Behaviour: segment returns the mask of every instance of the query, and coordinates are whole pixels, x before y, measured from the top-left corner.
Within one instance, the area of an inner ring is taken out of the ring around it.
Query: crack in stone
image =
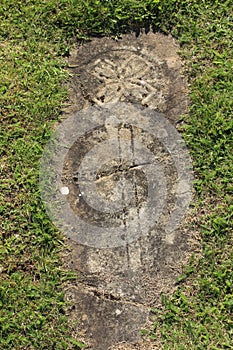
[[[106,292],[104,291],[91,286],[85,283],[82,283],[80,284],[82,288],[72,285],[66,288],[66,292],[73,291],[71,290],[76,289],[79,293],[81,288],[83,292],[85,292],[89,293],[100,299],[102,299],[108,301],[112,301],[118,303],[122,303],[126,305],[130,305],[141,308],[143,307],[145,310],[150,311],[151,307],[150,306],[143,303],[132,301],[127,300],[120,296],[118,296],[110,292]]]
[[[104,178],[113,176],[117,174],[123,174],[127,173],[127,172],[137,168],[142,169],[139,167],[152,164],[149,162],[144,162],[144,163],[129,165],[124,165],[122,164],[118,166],[113,166],[111,167],[107,170],[103,171],[96,175],[96,182],[98,182]]]

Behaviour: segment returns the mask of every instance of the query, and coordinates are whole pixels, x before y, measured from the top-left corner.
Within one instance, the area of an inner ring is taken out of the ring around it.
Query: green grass
[[[232,316],[233,308],[232,196],[232,146],[233,46],[232,42],[233,6],[230,1],[178,0],[145,1],[127,0],[123,1],[73,0],[26,1],[2,0],[0,4],[0,104],[1,112],[0,155],[1,189],[0,196],[1,234],[0,257],[1,285],[0,290],[0,349],[78,349],[82,345],[72,337],[73,325],[69,323],[65,313],[66,307],[62,290],[63,283],[75,276],[61,268],[60,253],[64,243],[62,237],[48,219],[41,203],[38,185],[39,162],[44,146],[50,135],[50,130],[61,114],[61,107],[67,95],[64,82],[67,78],[64,57],[68,55],[74,39],[83,40],[93,35],[115,35],[132,29],[137,30],[150,24],[166,33],[172,33],[182,43],[181,55],[185,58],[190,87],[191,108],[182,127],[182,132],[194,160],[196,197],[195,202],[196,214],[192,229],[200,232],[202,239],[202,257],[190,263],[180,280],[178,290],[170,299],[163,297],[163,308],[154,311],[158,318],[150,337],[159,339],[164,349],[233,349],[233,325]]]
[[[233,349],[233,271],[232,228],[233,216],[232,193],[233,157],[232,153],[233,143],[233,99],[233,45],[232,40],[233,18],[233,6],[229,1],[221,2],[196,1],[190,2],[186,1],[187,7],[176,12],[172,32],[179,40],[182,46],[182,54],[185,59],[189,77],[191,104],[189,113],[182,128],[184,137],[192,155],[196,178],[195,184],[196,194],[196,214],[192,229],[200,231],[202,242],[202,257],[188,267],[182,284],[171,298],[163,297],[163,309],[153,311],[159,317],[151,336],[161,338],[164,349]]]

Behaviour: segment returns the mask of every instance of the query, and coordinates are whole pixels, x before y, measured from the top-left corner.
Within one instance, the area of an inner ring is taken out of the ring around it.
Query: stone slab
[[[66,224],[60,227],[68,238],[70,248],[64,259],[64,266],[78,272],[78,279],[68,286],[66,296],[75,304],[71,316],[79,321],[78,334],[82,334],[90,349],[96,350],[117,348],[117,344],[125,342],[130,350],[140,338],[140,329],[148,323],[150,307],[158,304],[162,293],[170,293],[174,290],[177,278],[181,272],[182,264],[186,262],[190,252],[189,240],[191,235],[184,226],[184,215],[190,199],[191,183],[191,169],[184,143],[176,132],[174,127],[188,106],[187,82],[182,70],[182,63],[177,52],[178,45],[172,37],[150,33],[137,38],[133,35],[126,35],[117,40],[106,38],[95,39],[74,49],[69,60],[71,78],[69,82],[70,99],[63,111],[65,120],[60,128],[59,135],[62,146],[56,148],[56,157],[48,158],[44,165],[56,164],[60,178],[58,185],[59,195],[53,194],[59,218]],[[151,200],[145,208],[152,192]],[[55,175],[54,184],[58,180]]]

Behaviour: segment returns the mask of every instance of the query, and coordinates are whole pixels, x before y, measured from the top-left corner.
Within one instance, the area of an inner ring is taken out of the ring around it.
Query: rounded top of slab
[[[166,114],[167,118],[174,123],[179,119],[180,115],[184,114],[188,105],[187,88],[187,81],[182,73],[182,63],[177,51],[178,46],[174,38],[157,33],[150,33],[141,35],[137,38],[133,35],[124,35],[121,39],[115,40],[108,38],[95,38],[90,42],[75,48],[72,52],[68,62],[71,75],[69,87],[70,93],[71,106],[65,111],[69,113],[89,107],[94,104],[101,105],[112,102],[126,102],[142,105]]]

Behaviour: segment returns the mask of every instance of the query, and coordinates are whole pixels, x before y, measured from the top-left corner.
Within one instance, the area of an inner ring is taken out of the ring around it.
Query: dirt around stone
[[[176,279],[182,272],[182,266],[187,260],[190,253],[190,234],[182,225],[174,232],[171,241],[166,240],[164,224],[174,204],[172,189],[177,180],[177,173],[169,153],[155,138],[143,134],[143,129],[134,128],[133,133],[153,151],[164,165],[169,195],[167,206],[156,225],[145,235],[123,246],[104,248],[87,246],[69,239],[69,250],[63,262],[70,269],[78,272],[78,279],[68,286],[66,292],[67,299],[75,305],[70,312],[71,317],[79,321],[78,332],[89,346],[88,349],[98,350],[137,349],[158,349],[151,342],[142,340],[140,330],[150,323],[149,318],[150,308],[159,304],[162,293],[170,293],[175,289]],[[161,112],[174,126],[185,112],[188,104],[187,89],[187,81],[183,73],[181,60],[177,52],[178,46],[173,37],[150,33],[137,37],[133,35],[126,35],[117,40],[107,38],[95,39],[73,50],[68,63],[71,76],[69,84],[70,98],[69,102],[64,108],[64,117],[92,106],[103,107],[109,103],[124,102]],[[70,190],[68,200],[73,211],[89,223],[96,224],[96,216],[111,231],[111,227],[118,224],[103,212],[97,213],[89,208],[84,201],[82,203],[77,174],[78,170],[85,153],[108,136],[104,127],[99,130],[93,130],[77,140],[69,150],[64,167],[63,178]],[[96,180],[98,190],[105,200],[109,200],[119,179],[119,175],[124,174],[128,180],[138,178],[138,202],[132,202],[130,206],[139,206],[144,201],[147,194],[146,180],[141,169],[133,168],[132,164],[122,163],[115,159],[101,167]],[[127,125],[122,124],[121,129],[126,138],[130,132]]]

